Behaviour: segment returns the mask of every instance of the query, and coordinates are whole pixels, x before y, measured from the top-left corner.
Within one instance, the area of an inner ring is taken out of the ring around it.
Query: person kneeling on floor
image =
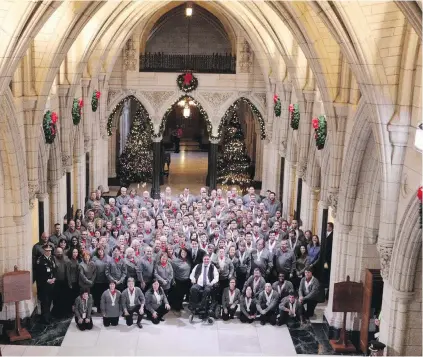
[[[257,303],[257,310],[260,315],[260,321],[261,325],[265,325],[267,321],[272,325],[276,325],[276,319],[277,315],[279,295],[277,291],[273,290],[270,283],[265,283],[265,290],[260,293]]]
[[[109,289],[103,292],[100,303],[101,309],[103,316],[103,323],[105,327],[111,326],[117,326],[119,322],[119,318],[122,312],[121,307],[120,298],[121,300],[121,293],[116,289],[116,285],[114,281],[109,283]]]
[[[317,278],[313,277],[312,270],[311,268],[305,268],[305,276],[301,280],[298,293],[299,293],[299,302],[301,303],[303,312],[302,313],[305,318],[308,319],[314,315],[314,311],[319,299],[319,290],[320,286],[319,282]]]
[[[239,303],[241,295],[240,290],[236,286],[236,281],[234,277],[229,280],[229,287],[225,288],[222,295],[222,307],[223,311],[222,314],[222,318],[225,322],[230,319],[233,319]]]
[[[290,291],[288,296],[284,297],[279,305],[279,309],[280,315],[278,321],[278,326],[285,324],[289,321],[296,321],[301,320],[301,323],[304,323],[304,319],[302,315],[302,307],[297,298],[294,291]]]
[[[164,315],[167,314],[170,309],[170,305],[162,287],[160,287],[158,280],[153,280],[152,286],[147,292],[145,298],[145,302],[146,312],[148,317],[154,324],[158,324],[162,321],[164,321]]]
[[[139,287],[135,287],[135,278],[129,277],[127,283],[128,288],[123,291],[121,297],[121,308],[126,321],[127,326],[132,326],[133,322],[133,313],[137,314],[137,326],[142,329],[142,325],[141,323],[144,312],[145,299],[144,295],[142,291]]]
[[[93,304],[93,299],[88,289],[83,289],[80,295],[76,298],[75,303],[75,319],[78,329],[82,331],[87,330],[91,330],[93,326],[91,315],[92,308]]]

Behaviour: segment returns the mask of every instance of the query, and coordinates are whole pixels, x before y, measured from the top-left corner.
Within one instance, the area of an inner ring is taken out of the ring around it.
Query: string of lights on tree
[[[206,123],[206,128],[210,138],[215,139],[212,135],[212,124],[209,118],[207,113],[201,105],[200,103],[190,96],[186,95],[183,95],[170,106],[165,112],[163,117],[159,128],[159,132],[157,134],[155,133],[152,134],[153,138],[157,138],[162,136],[164,132],[169,115],[172,111],[175,105],[176,104],[182,100],[186,99],[188,101],[193,101],[195,105],[204,119]]]
[[[249,99],[244,97],[241,97],[235,101],[226,111],[219,125],[218,131],[218,135],[215,139],[220,139],[222,135],[222,130],[225,124],[234,112],[239,108],[239,103],[243,103],[247,104],[253,113],[256,117],[259,123],[260,129],[260,136],[263,141],[266,137],[265,130],[265,123],[263,118],[260,112],[257,108]]]
[[[143,107],[139,107],[134,115],[133,122],[124,150],[118,159],[118,174],[121,186],[126,186],[134,182],[144,182],[151,181],[153,169],[152,164],[152,152],[151,147],[152,139],[152,127],[149,123],[149,118],[144,116],[146,112]]]
[[[297,104],[291,104],[289,105],[290,119],[290,124],[292,129],[294,130],[298,130],[299,127],[300,115],[299,105]]]
[[[147,124],[150,128],[152,133],[153,132],[153,128],[151,120],[149,115],[147,111],[139,100],[135,96],[131,95],[129,95],[120,101],[113,109],[111,113],[108,118],[107,125],[107,132],[108,136],[112,136],[112,131],[113,119],[115,115],[122,107],[127,99],[129,99],[135,101],[138,105],[140,111]]]
[[[314,138],[315,138],[317,149],[319,150],[323,149],[325,144],[327,133],[327,124],[326,119],[324,115],[321,115],[317,118],[313,118],[312,121],[312,125],[315,130]]]
[[[43,129],[46,143],[51,145],[54,141],[57,134],[57,128],[56,124],[58,120],[58,117],[56,112],[52,112],[49,110],[44,114],[43,121]]]
[[[73,123],[74,125],[78,125],[80,123],[82,114],[82,108],[84,104],[82,99],[80,99],[74,98],[72,108],[72,117]]]
[[[250,167],[251,169],[251,160],[246,153],[246,146],[244,140],[244,136],[238,116],[236,112],[233,112],[232,117],[225,123],[222,147],[222,151],[219,155],[217,161],[217,181],[224,185],[238,185],[243,189],[251,183]]]

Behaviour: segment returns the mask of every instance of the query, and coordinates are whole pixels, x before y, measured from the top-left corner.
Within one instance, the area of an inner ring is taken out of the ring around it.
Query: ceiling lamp
[[[185,14],[187,17],[191,17],[193,13],[193,9],[191,3],[187,3],[187,5],[185,9]]]
[[[421,123],[417,126],[415,136],[415,147],[419,152],[423,152],[423,123]]]

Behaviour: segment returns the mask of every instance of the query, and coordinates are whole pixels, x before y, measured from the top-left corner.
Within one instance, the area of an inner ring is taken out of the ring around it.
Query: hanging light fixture
[[[423,123],[421,123],[417,126],[415,136],[415,147],[419,152],[423,152]]]
[[[185,9],[185,14],[187,17],[191,17],[193,13],[193,9],[191,4],[192,3],[188,2]]]
[[[189,118],[191,113],[190,112],[190,108],[188,103],[186,103],[183,110],[183,114],[184,118]]]

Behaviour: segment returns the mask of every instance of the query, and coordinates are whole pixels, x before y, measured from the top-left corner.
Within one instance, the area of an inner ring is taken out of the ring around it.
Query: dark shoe
[[[161,322],[164,322],[165,320],[162,316],[160,319]]]
[[[263,327],[265,325],[265,321],[260,321],[260,323]]]
[[[277,321],[277,326],[282,326],[283,325],[282,321]]]
[[[141,330],[143,327],[143,326],[140,321],[139,323],[138,321],[137,325]]]

